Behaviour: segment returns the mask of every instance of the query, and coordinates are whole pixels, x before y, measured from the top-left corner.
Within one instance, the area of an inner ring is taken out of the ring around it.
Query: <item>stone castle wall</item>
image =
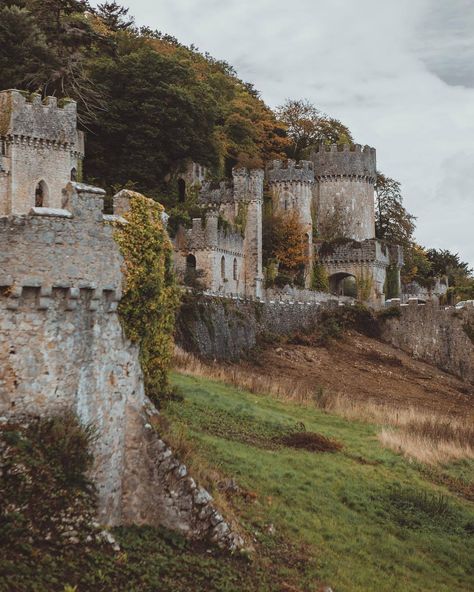
[[[176,342],[184,349],[205,358],[227,361],[236,361],[250,352],[256,345],[260,337],[280,335],[286,335],[298,330],[309,330],[317,326],[319,315],[323,309],[338,306],[337,301],[319,302],[272,301],[264,302],[242,301],[209,297],[188,295],[184,300],[177,320]]]
[[[117,303],[121,293],[123,261],[113,237],[112,221],[120,222],[120,217],[102,216],[102,191],[71,183],[65,193],[64,205],[69,209],[51,211],[42,209],[39,215],[0,217],[0,415],[10,417],[29,415],[47,416],[72,408],[83,422],[92,424],[97,431],[92,477],[97,488],[99,520],[105,524],[136,523],[161,524],[175,529],[192,538],[207,538],[226,548],[234,548],[242,544],[213,505],[211,496],[197,486],[152,425],[157,412],[145,396],[138,348],[125,337],[117,312]]]
[[[419,305],[415,303],[400,307],[400,317],[387,318],[382,327],[382,339],[387,342],[401,349],[414,357],[436,366],[469,382],[474,383],[474,345],[468,334],[474,335],[474,309],[468,308],[458,311],[429,304],[425,305]]]

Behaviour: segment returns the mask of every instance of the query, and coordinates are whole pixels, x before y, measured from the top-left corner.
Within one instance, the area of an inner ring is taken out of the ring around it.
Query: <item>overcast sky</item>
[[[378,169],[401,181],[407,209],[418,217],[416,236],[421,245],[454,250],[474,266],[474,0],[292,0],[122,0],[138,23],[156,28],[232,64],[241,78],[254,84],[272,108],[288,98],[308,98],[324,111],[349,126],[357,142],[377,147]]]

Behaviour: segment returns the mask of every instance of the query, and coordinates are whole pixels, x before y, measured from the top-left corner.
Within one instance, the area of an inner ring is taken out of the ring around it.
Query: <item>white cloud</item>
[[[347,124],[359,142],[376,146],[380,170],[402,182],[407,208],[418,216],[417,239],[424,245],[455,250],[474,265],[474,98],[474,0],[342,0],[296,0],[291,3],[280,0],[153,0],[129,0],[127,4],[139,23],[161,30],[231,63],[243,79],[252,82],[271,106],[281,103],[286,97],[309,98],[323,110]]]

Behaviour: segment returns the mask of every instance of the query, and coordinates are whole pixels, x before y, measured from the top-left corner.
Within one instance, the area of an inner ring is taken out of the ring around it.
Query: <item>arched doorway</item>
[[[180,178],[178,181],[178,199],[180,203],[181,203],[185,202],[186,196],[186,183],[184,179]]]
[[[37,185],[35,191],[35,207],[45,207],[47,204],[49,195],[48,194],[48,188],[44,180],[41,180]]]
[[[356,279],[354,275],[346,272],[337,272],[339,273],[332,274],[329,278],[329,284],[330,292],[335,295],[342,296],[349,296],[354,298],[357,297],[357,290]]]

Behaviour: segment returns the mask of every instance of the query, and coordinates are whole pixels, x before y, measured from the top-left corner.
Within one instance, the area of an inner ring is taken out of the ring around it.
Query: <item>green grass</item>
[[[203,475],[207,470],[214,480],[233,478],[241,489],[215,495],[237,517],[255,551],[250,560],[243,556],[230,557],[208,544],[192,544],[166,530],[147,527],[123,527],[113,530],[122,550],[116,554],[109,545],[86,536],[95,532],[81,520],[93,514],[94,492],[82,474],[90,461],[85,444],[94,434],[80,431],[70,417],[40,422],[29,428],[13,425],[0,431],[0,592],[248,592],[315,592],[324,581],[336,592],[448,592],[474,590],[472,566],[474,522],[473,505],[449,492],[441,477],[470,482],[473,464],[464,461],[432,471],[407,461],[379,445],[376,426],[346,420],[319,411],[252,394],[209,380],[173,375],[172,380],[184,399],[170,401],[163,413],[170,419],[170,437],[182,438],[182,450],[189,458],[192,473]],[[285,437],[305,430],[323,435],[344,446],[340,450],[322,454],[284,446]],[[65,515],[79,532],[80,544],[65,545],[59,530],[58,515]],[[54,532],[52,539],[45,538],[45,532]]]
[[[474,575],[472,570],[474,513],[472,504],[451,494],[447,488],[431,483],[420,467],[385,449],[377,441],[377,426],[346,420],[309,408],[280,402],[272,398],[252,394],[206,379],[174,375],[173,382],[183,395],[184,401],[169,403],[165,414],[184,427],[195,451],[196,463],[204,461],[224,476],[234,478],[241,488],[256,493],[256,501],[251,503],[240,497],[233,498],[232,502],[245,528],[259,541],[261,554],[278,579],[286,579],[304,590],[316,581],[327,581],[337,592],[466,591],[474,589]],[[283,434],[299,425],[344,444],[342,451],[330,454],[264,445],[273,442],[275,434]],[[285,544],[296,559],[285,562],[280,559]],[[276,535],[268,535],[269,524],[274,524]]]

